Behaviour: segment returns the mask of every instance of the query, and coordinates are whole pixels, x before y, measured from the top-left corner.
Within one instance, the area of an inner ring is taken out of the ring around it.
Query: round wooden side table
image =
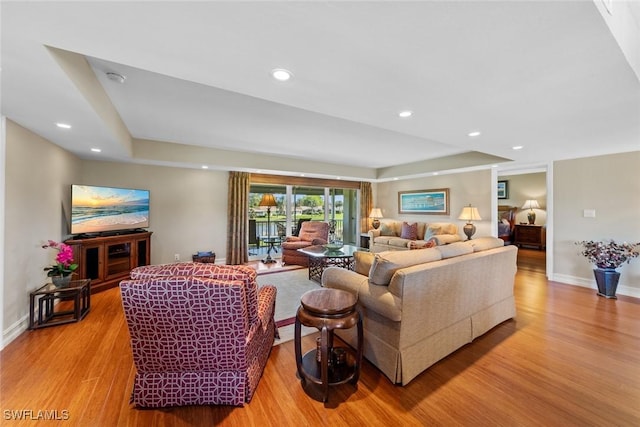
[[[349,292],[336,289],[323,288],[306,292],[301,298],[301,303],[296,315],[294,336],[296,361],[298,374],[303,384],[307,381],[320,386],[323,402],[327,402],[329,386],[351,382],[354,386],[358,382],[362,360],[363,334],[362,318],[356,306],[357,297]],[[333,329],[346,329],[357,326],[357,346],[355,350],[350,347],[333,347]],[[320,329],[320,336],[318,348],[310,350],[303,357],[301,347],[301,325]]]

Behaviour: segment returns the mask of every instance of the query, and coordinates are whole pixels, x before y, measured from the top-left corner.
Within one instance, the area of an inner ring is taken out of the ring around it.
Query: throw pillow
[[[385,223],[381,223],[380,230],[380,235],[385,236],[394,236],[395,234],[392,225]]]
[[[401,235],[400,237],[404,239],[415,240],[417,240],[417,223],[412,223],[410,224],[406,222],[403,222],[402,226]]]
[[[355,272],[362,275],[368,276],[374,259],[374,254],[370,252],[357,251],[354,252]]]
[[[409,247],[410,250],[419,249],[424,249],[431,248],[436,246],[436,242],[433,238],[427,241],[420,241],[410,242]]]
[[[427,230],[425,234],[424,240],[428,240],[432,237],[437,235],[442,234],[442,227],[438,226],[428,226]]]

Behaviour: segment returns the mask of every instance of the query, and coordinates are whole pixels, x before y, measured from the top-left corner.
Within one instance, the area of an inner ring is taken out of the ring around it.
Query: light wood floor
[[[207,425],[242,426],[451,426],[640,426],[640,300],[622,296],[617,301],[599,298],[593,290],[547,282],[543,274],[544,252],[520,250],[519,272],[516,279],[517,319],[504,323],[430,368],[405,387],[393,385],[374,367],[366,361],[357,388],[348,384],[332,388],[327,405],[309,398],[296,380],[293,341],[274,347],[253,401],[243,407],[189,407],[158,410],[137,410],[128,404],[134,372],[118,291],[114,289],[93,295],[92,310],[83,322],[24,333],[0,353],[0,401],[2,425],[127,426],[190,426]],[[6,419],[11,410],[17,411],[53,411],[61,418],[68,413],[69,420],[54,422],[19,422]],[[315,336],[304,337],[305,346],[311,347]]]

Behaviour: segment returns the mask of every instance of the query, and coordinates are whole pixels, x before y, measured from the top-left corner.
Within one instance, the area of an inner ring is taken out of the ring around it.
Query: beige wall
[[[502,205],[514,206],[519,209],[516,215],[516,223],[528,223],[527,213],[530,211],[521,209],[526,200],[534,199],[538,201],[541,209],[534,209],[536,216],[535,225],[546,225],[547,219],[547,214],[546,210],[547,204],[546,173],[542,172],[538,173],[528,173],[513,175],[500,176],[498,180],[507,180],[509,188],[509,199],[499,199],[497,204]]]
[[[226,236],[228,172],[107,162],[85,161],[82,167],[82,184],[144,189],[150,190],[150,224],[149,231],[153,231],[151,250],[151,262],[154,264],[174,262],[174,254],[179,254],[181,260],[191,260],[191,255],[197,251],[214,250],[217,256],[216,261],[223,262],[226,255]]]
[[[466,222],[457,219],[463,207],[470,204],[478,208],[479,213],[483,220],[474,222],[476,229],[475,237],[486,235],[491,235],[491,199],[492,179],[490,170],[485,170],[464,173],[439,175],[428,177],[378,183],[376,187],[374,203],[380,208],[385,218],[399,219],[405,221],[436,222],[451,222],[457,224],[461,238],[467,239],[462,230]],[[438,189],[440,188],[449,188],[450,202],[450,215],[398,215],[398,191]]]
[[[54,262],[55,251],[42,249],[41,245],[49,239],[59,241],[67,237],[68,233],[67,219],[69,210],[70,194],[70,185],[79,178],[80,160],[66,151],[12,122],[7,119],[6,136],[5,236],[4,249],[5,264],[3,288],[3,333],[5,340],[9,340],[16,334],[22,332],[28,323],[29,293],[45,283],[46,275],[43,269]]]
[[[554,237],[555,255],[553,280],[595,287],[595,282],[592,271],[593,267],[579,253],[579,248],[573,242],[585,240],[613,239],[617,241],[640,242],[640,151],[628,153],[554,162]],[[640,297],[640,258],[636,258],[618,270],[622,273],[618,287],[618,293]],[[596,213],[595,218],[583,218],[584,209],[593,209]]]

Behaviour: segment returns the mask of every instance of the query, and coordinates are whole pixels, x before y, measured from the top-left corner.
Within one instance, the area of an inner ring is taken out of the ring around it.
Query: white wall
[[[575,245],[575,241],[590,240],[613,239],[617,241],[640,242],[640,151],[628,153],[554,162],[554,219],[555,271],[551,279],[595,288],[595,283],[592,270],[594,266],[588,263],[584,257],[579,254],[580,247]],[[640,297],[640,258],[636,258],[618,270],[622,272],[617,293]],[[585,218],[582,213],[584,209],[595,210],[596,218]]]
[[[3,303],[3,340],[5,345],[28,326],[29,293],[46,283],[46,274],[43,269],[54,262],[55,252],[40,248],[48,239],[60,241],[68,237],[68,226],[67,221],[70,204],[70,185],[79,178],[80,160],[71,154],[7,119],[6,126],[5,221]]]
[[[474,222],[476,229],[474,237],[491,235],[492,216],[491,207],[491,194],[493,183],[490,170],[478,171],[454,174],[448,174],[404,180],[392,181],[376,184],[374,204],[381,209],[384,217],[406,221],[435,222],[451,222],[458,225],[460,238],[467,239],[462,230],[466,222],[457,219],[463,207],[469,204],[477,207],[482,220]],[[450,215],[398,215],[398,191],[439,189],[440,188],[449,188],[450,204]]]
[[[157,264],[174,262],[174,255],[179,254],[181,260],[191,261],[191,255],[198,251],[213,250],[216,254],[216,262],[224,262],[226,254],[228,172],[119,163],[91,161],[85,161],[82,165],[82,176],[80,184],[145,189],[150,190],[150,226],[149,231],[153,231],[151,247],[151,264]]]

